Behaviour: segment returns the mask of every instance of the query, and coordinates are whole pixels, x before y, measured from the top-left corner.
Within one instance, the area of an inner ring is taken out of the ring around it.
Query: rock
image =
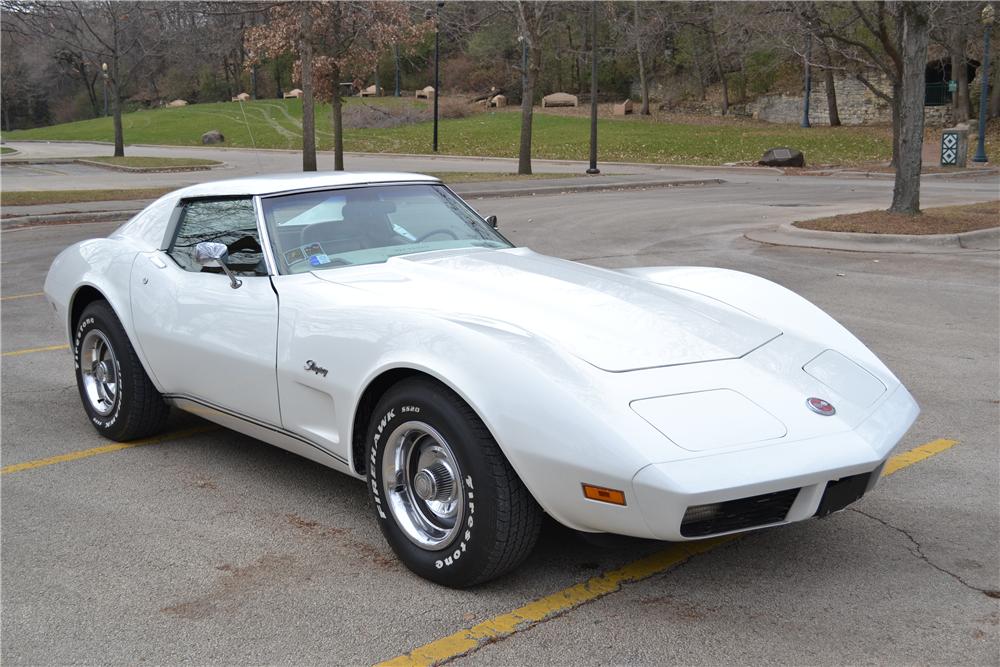
[[[489,106],[498,108],[507,106],[507,97],[501,94],[497,94],[489,101]]]
[[[300,89],[296,88],[288,92],[283,95],[283,98],[287,99],[294,98],[301,98],[304,92]]]
[[[805,162],[803,153],[798,150],[782,147],[768,149],[764,154],[758,164],[764,166],[787,167],[804,167]]]
[[[181,99],[175,99],[167,104],[166,106],[172,108],[183,107],[188,105],[188,101]]]
[[[415,91],[415,99],[433,99],[435,95],[435,88],[431,86],[427,86],[423,89]]]
[[[543,97],[542,104],[542,108],[553,107],[576,107],[579,105],[577,96],[562,92],[556,92]]]
[[[225,139],[223,134],[217,130],[211,130],[204,133],[201,137],[202,144],[213,144],[224,143]]]

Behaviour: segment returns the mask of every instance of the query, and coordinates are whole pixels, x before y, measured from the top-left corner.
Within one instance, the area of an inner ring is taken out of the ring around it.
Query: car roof
[[[186,187],[173,192],[170,196],[179,198],[260,195],[266,195],[293,191],[378,183],[401,182],[420,182],[437,183],[439,179],[426,175],[401,172],[339,172],[326,172],[271,174],[202,183]]]

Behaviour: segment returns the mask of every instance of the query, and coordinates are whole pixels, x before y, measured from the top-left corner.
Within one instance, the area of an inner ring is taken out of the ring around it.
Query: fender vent
[[[783,522],[801,489],[792,489],[782,491],[718,503],[688,507],[681,524],[681,535],[685,537],[700,537]]]

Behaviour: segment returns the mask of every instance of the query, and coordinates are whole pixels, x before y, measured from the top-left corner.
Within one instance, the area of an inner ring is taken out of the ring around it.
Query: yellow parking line
[[[122,443],[114,443],[87,449],[6,466],[0,468],[0,474],[4,475],[17,472],[90,457],[136,447],[161,443],[171,441],[214,430],[216,426],[203,426],[145,439]]]
[[[6,296],[0,296],[0,301],[14,300],[35,297],[44,296],[44,292],[36,292],[30,293]]]
[[[56,345],[39,347],[3,352],[2,351],[2,356],[17,356],[40,352],[63,350],[70,348],[68,344],[62,344],[60,345]]]
[[[695,542],[676,543],[659,552],[560,591],[533,601],[511,612],[497,616],[443,638],[430,642],[407,653],[378,664],[376,667],[411,667],[437,665],[474,651],[484,644],[491,643],[620,589],[623,584],[636,582],[664,572],[699,554],[707,552],[737,539],[743,535],[732,535]],[[959,441],[942,439],[930,442],[888,459],[881,476],[887,476],[957,445]]]
[[[895,456],[889,459],[883,469],[882,476],[885,477],[901,469],[905,468],[944,451],[958,444],[960,441],[947,439],[939,439],[922,445],[908,451]]]

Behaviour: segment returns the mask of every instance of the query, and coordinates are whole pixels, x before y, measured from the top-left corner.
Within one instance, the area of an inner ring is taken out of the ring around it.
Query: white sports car
[[[543,512],[572,529],[680,541],[783,524],[838,511],[872,488],[887,457],[919,413],[911,395],[869,349],[822,311],[778,284],[731,270],[673,267],[608,270],[549,257],[515,246],[435,178],[403,173],[320,174],[249,178],[190,186],[160,198],[107,238],[82,241],[60,253],[49,272],[44,290],[71,342],[82,404],[95,428],[108,439],[127,440],[148,436],[163,426],[170,404],[368,482],[374,514],[394,552],[415,573],[447,586],[465,587],[494,578],[517,566],[533,549]]]

